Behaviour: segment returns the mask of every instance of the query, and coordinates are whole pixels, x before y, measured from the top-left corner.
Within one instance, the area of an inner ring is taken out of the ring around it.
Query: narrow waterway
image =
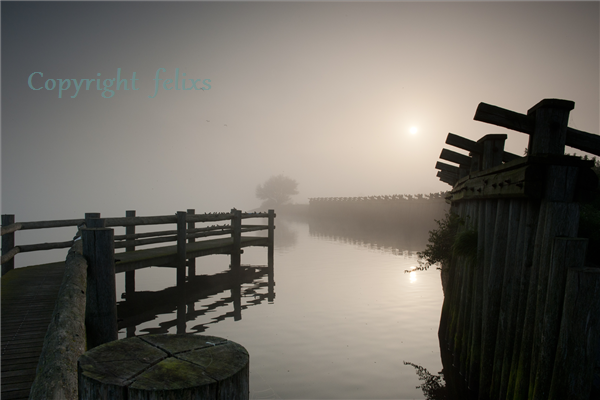
[[[427,397],[419,386],[425,383],[417,372],[425,370],[436,376],[442,369],[437,332],[443,298],[439,271],[434,268],[419,272],[404,272],[417,265],[416,251],[423,248],[427,238],[427,228],[414,235],[409,232],[400,232],[379,239],[375,233],[355,235],[351,232],[333,232],[306,222],[277,218],[274,270],[271,281],[275,284],[269,294],[269,274],[261,267],[267,264],[267,250],[263,248],[245,248],[241,264],[254,266],[240,283],[225,283],[226,277],[198,281],[199,286],[223,287],[221,291],[199,287],[193,303],[178,304],[169,300],[175,281],[175,269],[149,268],[136,272],[136,291],[142,293],[139,305],[123,300],[124,274],[117,274],[118,310],[128,310],[127,327],[120,328],[119,337],[162,332],[177,333],[177,309],[180,316],[179,331],[220,336],[241,343],[250,353],[251,399],[422,399]],[[229,256],[211,256],[196,259],[197,275],[222,273],[229,269]],[[139,309],[140,318],[131,318],[131,311]],[[153,300],[150,291],[162,292]]]

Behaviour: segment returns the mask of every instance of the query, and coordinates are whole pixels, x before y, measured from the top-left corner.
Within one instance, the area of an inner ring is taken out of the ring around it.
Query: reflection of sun
[[[412,135],[414,135],[418,132],[418,128],[415,126],[411,126],[409,130]]]
[[[416,267],[412,266],[411,269],[412,271],[409,273],[410,277],[409,275],[410,282],[411,284],[416,282],[417,281],[416,270],[415,272]]]

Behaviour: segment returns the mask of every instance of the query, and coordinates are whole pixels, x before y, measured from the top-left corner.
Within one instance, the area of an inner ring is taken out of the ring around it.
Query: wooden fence
[[[424,221],[433,221],[443,216],[448,206],[445,199],[445,192],[413,195],[394,195],[359,197],[309,198],[309,216],[316,221],[333,221],[337,224],[351,224],[365,226],[370,225],[382,227],[386,226],[395,228],[402,227],[409,230],[422,225]]]
[[[458,235],[477,232],[476,257],[454,256],[450,264],[443,266],[449,273],[439,330],[440,342],[451,351],[453,364],[480,399],[590,399],[597,394],[593,381],[600,365],[600,268],[584,267],[587,239],[578,238],[579,202],[593,196],[599,180],[592,169],[594,162],[563,154],[566,145],[600,156],[600,136],[567,128],[569,112],[575,107],[572,101],[545,98],[523,115],[481,102],[474,119],[530,134],[527,156],[521,157],[504,151],[505,135],[486,135],[477,142],[449,133],[446,143],[470,152],[468,156],[444,148],[440,158],[459,164],[455,166],[437,162],[438,177],[453,186],[448,197],[452,205],[451,209],[465,221]]]

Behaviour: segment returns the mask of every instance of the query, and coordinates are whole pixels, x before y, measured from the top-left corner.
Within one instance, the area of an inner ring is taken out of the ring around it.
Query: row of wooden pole
[[[515,199],[493,199],[489,200],[461,202],[454,210],[468,222],[466,228],[478,229],[478,258],[473,264],[462,258],[455,259],[449,267],[451,276],[444,304],[439,336],[453,354],[453,362],[473,390],[479,393],[479,399],[588,399],[600,337],[600,269],[583,268],[587,240],[577,238],[578,204],[569,203]]]

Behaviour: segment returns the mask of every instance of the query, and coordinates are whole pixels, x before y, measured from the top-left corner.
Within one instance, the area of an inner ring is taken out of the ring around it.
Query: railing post
[[[1,254],[4,255],[14,248],[14,244],[15,242],[14,238],[15,236],[14,232],[2,235],[2,244]],[[14,257],[9,260],[1,265],[1,276],[5,275],[9,271],[14,269]],[[1,216],[1,223],[2,227],[13,224],[15,221],[15,214],[5,214]]]
[[[182,211],[178,211],[177,215],[177,274],[176,282],[178,288],[183,288],[185,282],[186,274],[185,267],[186,269],[186,212]]]
[[[191,258],[187,261],[188,269],[188,276],[195,276],[196,259],[195,258]],[[187,225],[188,230],[194,229],[195,227],[195,222],[188,222]],[[187,209],[187,214],[190,215],[194,215],[195,213],[195,209]],[[189,238],[187,243],[193,243],[195,242],[195,238]]]
[[[275,212],[273,209],[269,209],[268,212],[268,265],[272,267],[274,255],[274,235],[275,223],[274,225],[275,217]]]
[[[126,296],[130,293],[135,292],[135,270],[125,272],[125,286]],[[135,225],[125,226],[126,233],[126,240],[134,240],[134,237],[136,229]],[[126,217],[136,217],[136,211],[134,210],[126,210]],[[130,245],[125,248],[125,252],[131,252],[135,251],[135,245]]]
[[[109,228],[88,228],[82,230],[83,255],[88,262],[87,281],[86,314],[85,320],[86,326],[87,345],[89,349],[110,341],[117,340],[118,336],[116,302],[115,268],[114,261],[114,230]],[[96,219],[92,222],[102,226],[105,221]]]
[[[231,211],[232,215],[231,224],[233,244],[231,256],[231,268],[236,269],[240,267],[241,261],[241,211],[234,208]]]

